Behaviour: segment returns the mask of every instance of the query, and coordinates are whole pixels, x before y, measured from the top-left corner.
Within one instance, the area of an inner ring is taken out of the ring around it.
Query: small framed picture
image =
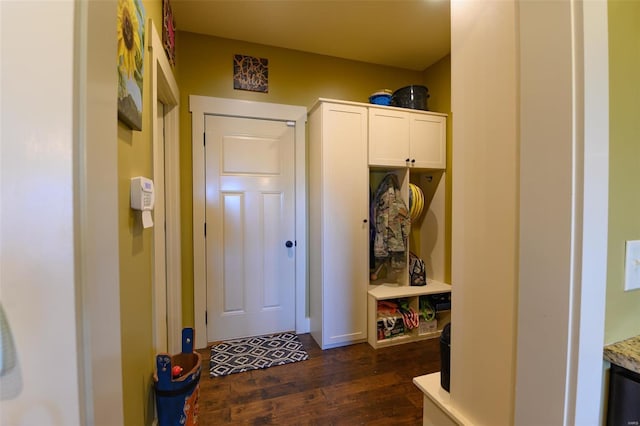
[[[175,66],[175,35],[176,27],[171,6],[169,0],[163,0],[163,4],[162,8],[163,12],[163,45],[169,61],[172,66]]]
[[[234,57],[234,89],[268,93],[268,59],[235,54]]]

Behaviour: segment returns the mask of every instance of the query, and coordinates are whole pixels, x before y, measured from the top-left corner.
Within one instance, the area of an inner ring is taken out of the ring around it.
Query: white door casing
[[[158,136],[153,142],[153,155],[154,159],[153,176],[155,196],[153,240],[154,253],[153,258],[153,267],[154,331],[154,349],[158,352],[168,352],[168,332],[166,319],[167,313],[166,304],[167,300],[166,287],[167,282],[166,271],[166,261],[165,220],[165,196],[164,183],[165,179],[164,162],[164,106],[161,102],[157,102],[154,130]]]
[[[180,216],[179,133],[179,91],[160,38],[151,20],[148,20],[147,33],[151,34],[149,48],[151,56],[152,116],[153,120],[152,132],[153,148],[153,179],[155,183],[156,201],[154,212],[153,293],[153,314],[154,348],[156,352],[181,353],[182,308]]]
[[[567,2],[520,2],[519,6],[520,90],[520,220],[517,359],[514,423],[519,425],[554,424],[574,425],[601,424],[606,408],[602,403],[605,385],[602,353],[605,340],[605,305],[607,281],[607,262],[609,178],[609,78],[607,1],[574,0]],[[553,109],[540,90],[554,94]],[[554,206],[542,214],[541,206]],[[549,348],[531,352],[530,348]]]
[[[206,203],[206,244],[208,340],[214,341],[295,330],[295,248],[293,244],[295,232],[294,213],[294,126],[282,121],[208,115],[205,119]],[[286,246],[287,239],[291,247]]]
[[[309,321],[307,311],[307,284],[306,261],[307,240],[306,233],[306,210],[305,133],[306,107],[190,95],[189,106],[192,114],[193,188],[193,230],[194,284],[194,316],[195,342],[197,349],[207,346],[206,325],[206,256],[204,229],[206,205],[205,192],[205,148],[203,142],[205,115],[223,115],[233,117],[257,118],[295,122],[295,240],[297,244],[295,251],[295,329],[297,333],[309,332]]]

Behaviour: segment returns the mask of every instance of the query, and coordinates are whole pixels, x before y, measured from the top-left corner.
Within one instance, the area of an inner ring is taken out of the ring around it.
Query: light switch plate
[[[640,240],[634,240],[630,241],[626,241],[625,272],[625,291],[640,289]]]

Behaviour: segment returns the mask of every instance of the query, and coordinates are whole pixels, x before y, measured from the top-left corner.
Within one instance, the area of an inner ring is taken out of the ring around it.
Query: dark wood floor
[[[422,425],[422,394],[412,383],[413,377],[434,372],[440,369],[439,338],[375,350],[366,343],[322,351],[308,333],[298,336],[309,354],[308,360],[291,364],[214,378],[209,377],[209,350],[203,350],[203,375],[200,381],[199,425],[248,424],[263,425]]]

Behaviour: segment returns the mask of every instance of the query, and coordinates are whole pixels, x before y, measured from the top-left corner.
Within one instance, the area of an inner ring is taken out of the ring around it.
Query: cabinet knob
[[[291,248],[293,245],[292,241],[288,240],[285,244],[287,248]]]
[[[365,219],[364,218],[363,223],[367,223],[368,221],[369,220]]]
[[[417,160],[413,159],[412,158],[411,163],[415,163],[415,161]]]
[[[408,158],[407,157],[405,161],[408,162],[411,160]]]

